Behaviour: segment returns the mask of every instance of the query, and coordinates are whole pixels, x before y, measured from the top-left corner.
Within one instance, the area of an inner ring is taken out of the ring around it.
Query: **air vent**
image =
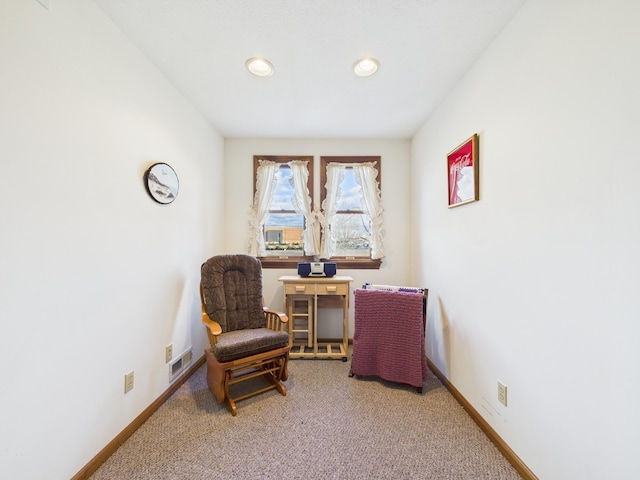
[[[177,358],[169,365],[169,381],[172,382],[185,371],[185,370],[192,362],[192,352],[191,347]]]

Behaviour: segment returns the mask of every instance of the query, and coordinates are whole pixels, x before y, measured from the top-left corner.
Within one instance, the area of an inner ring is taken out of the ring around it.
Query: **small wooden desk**
[[[340,358],[347,362],[348,342],[348,315],[350,284],[354,279],[346,276],[322,277],[302,277],[297,276],[280,276],[279,281],[283,282],[283,304],[289,320],[289,332],[291,349],[290,358]],[[317,332],[318,297],[341,297],[343,309],[343,335],[342,342],[318,342]],[[306,338],[300,338],[296,334],[306,334]]]

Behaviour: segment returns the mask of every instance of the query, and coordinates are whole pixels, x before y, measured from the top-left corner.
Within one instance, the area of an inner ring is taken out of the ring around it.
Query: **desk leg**
[[[312,307],[312,300],[308,296],[307,301],[307,312],[312,317],[307,319],[307,346],[312,347],[314,341],[316,328],[315,327],[315,321],[316,311]]]
[[[318,354],[317,322],[318,312],[318,298],[317,294],[314,295],[313,316],[313,347],[314,355]]]
[[[342,360],[345,362],[348,360],[348,318],[349,302],[349,298],[348,294],[344,296],[344,301],[343,306],[344,304],[343,321],[343,346],[345,355]]]

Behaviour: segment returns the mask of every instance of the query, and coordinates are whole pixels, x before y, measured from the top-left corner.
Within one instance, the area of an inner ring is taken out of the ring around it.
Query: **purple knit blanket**
[[[377,376],[385,380],[421,387],[428,371],[425,352],[423,313],[423,294],[398,291],[355,289],[354,294],[354,334],[351,372],[355,375],[364,376]]]

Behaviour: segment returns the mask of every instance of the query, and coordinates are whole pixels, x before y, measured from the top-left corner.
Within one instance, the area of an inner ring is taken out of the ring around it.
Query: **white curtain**
[[[327,181],[325,186],[327,193],[326,197],[322,204],[323,216],[321,219],[322,233],[321,258],[328,259],[335,255],[336,241],[331,232],[331,225],[335,218],[340,192],[340,186],[344,177],[344,173],[346,165],[337,163],[328,163],[327,168]]]
[[[311,200],[308,188],[308,179],[309,175],[308,166],[308,161],[294,160],[288,163],[292,171],[292,181],[294,188],[293,206],[296,213],[304,215],[305,221],[305,227],[303,231],[303,242],[305,255],[312,256],[316,256],[319,249],[319,226],[316,220],[316,214],[312,211],[311,204]]]
[[[385,257],[382,234],[384,230],[383,213],[383,209],[381,199],[381,194],[378,183],[376,179],[378,172],[375,166],[375,162],[369,162],[365,163],[357,163],[351,164],[355,174],[356,180],[362,189],[363,195],[363,210],[369,215],[371,222],[371,229],[370,246],[372,259],[379,259]]]
[[[276,173],[281,165],[273,161],[261,160],[257,169],[256,190],[254,203],[251,207],[250,212],[250,227],[251,231],[249,247],[249,254],[256,256],[266,256],[266,247],[263,232],[263,226],[269,211],[273,196],[276,184]]]
[[[293,206],[296,212],[305,216],[305,225],[303,236],[305,255],[314,256],[320,253],[320,257],[328,259],[335,255],[336,247],[336,239],[332,237],[331,226],[335,220],[337,208],[342,193],[340,188],[346,168],[353,168],[356,180],[362,190],[362,204],[364,213],[370,218],[370,236],[369,243],[372,259],[379,259],[385,256],[383,241],[383,210],[380,191],[377,181],[377,172],[374,162],[346,164],[336,163],[329,163],[327,167],[327,195],[322,205],[322,212],[312,211],[307,183],[309,174],[307,161],[295,160],[287,163],[292,170],[292,182],[294,190]],[[272,161],[261,160],[257,170],[255,201],[250,210],[250,225],[251,229],[249,253],[256,256],[266,256],[266,248],[263,230],[263,226],[270,209],[276,184],[276,177],[280,164]],[[320,245],[320,227],[322,231],[322,241]]]

